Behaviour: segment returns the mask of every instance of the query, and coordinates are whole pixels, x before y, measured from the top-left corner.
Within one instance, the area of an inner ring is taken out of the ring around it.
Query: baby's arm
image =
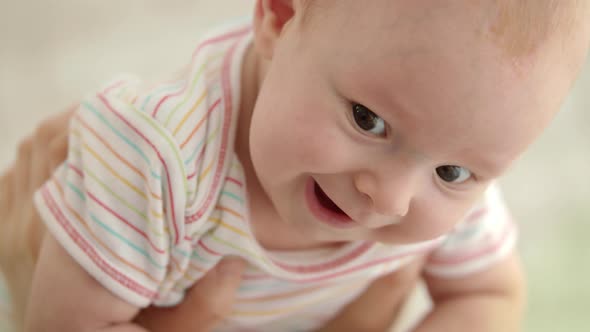
[[[500,331],[507,332],[520,330],[520,321],[523,313],[524,299],[524,278],[518,255],[514,248],[517,232],[517,228],[505,206],[498,188],[492,185],[481,199],[446,239],[429,257],[426,263],[424,277],[434,302],[434,309],[416,331]]]
[[[426,274],[425,279],[434,303],[433,310],[420,325],[416,328],[415,332],[445,331],[467,331],[490,332],[501,331],[505,332],[520,331],[520,325],[524,307],[524,281],[522,269],[517,254],[513,253],[501,262],[482,272],[459,278],[442,278]]]
[[[61,246],[50,234],[46,234],[44,239],[36,269],[25,323],[26,331],[90,331],[114,331],[126,332],[147,331],[142,328],[130,322],[140,309],[117,297],[101,285],[82,268]]]

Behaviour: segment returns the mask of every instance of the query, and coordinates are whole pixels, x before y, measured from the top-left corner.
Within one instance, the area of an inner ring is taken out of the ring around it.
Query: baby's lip
[[[338,212],[340,213],[347,217],[350,221],[354,221],[354,219],[341,207],[334,200],[314,178],[314,184],[321,193],[322,194],[328,199],[333,206],[339,210]],[[337,212],[337,211],[332,210],[334,211],[332,212]],[[326,206],[323,207],[327,208]],[[316,194],[317,196],[317,191]]]
[[[401,222],[402,218],[394,218],[381,215],[372,215],[372,217],[367,216],[367,218],[356,218],[352,217],[350,213],[346,211],[336,203],[315,178],[313,178],[314,185],[318,187],[327,198],[340,210],[343,215],[343,217],[347,217],[350,221],[355,223],[361,226],[373,229],[378,228],[384,226],[397,224]],[[358,221],[362,219],[364,221]]]

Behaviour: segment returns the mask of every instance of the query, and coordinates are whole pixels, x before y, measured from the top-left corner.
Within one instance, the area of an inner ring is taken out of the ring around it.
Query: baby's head
[[[258,0],[255,17],[255,47],[261,84],[250,125],[250,157],[260,183],[285,224],[310,243],[366,239],[388,242],[412,242],[433,238],[450,230],[493,180],[499,177],[545,128],[559,108],[583,62],[590,32],[587,1],[551,0],[410,1],[406,0]]]

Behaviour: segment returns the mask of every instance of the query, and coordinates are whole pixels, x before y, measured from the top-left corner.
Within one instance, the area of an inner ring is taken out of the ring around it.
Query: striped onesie
[[[421,254],[430,253],[426,268],[429,273],[451,277],[469,274],[492,264],[512,251],[516,233],[496,188],[492,187],[451,233],[427,242],[395,246],[364,242],[353,242],[338,248],[310,250],[298,252],[271,252],[262,248],[253,236],[249,225],[244,172],[233,148],[239,107],[241,65],[244,54],[252,39],[251,23],[241,23],[223,27],[207,35],[194,52],[190,66],[178,79],[158,85],[143,88],[137,79],[119,79],[83,101],[70,126],[70,141],[68,159],[35,195],[36,205],[49,230],[78,263],[111,292],[139,308],[151,305],[170,306],[182,302],[183,293],[226,255],[243,256],[249,263],[232,313],[217,330],[222,331],[308,331],[319,327],[364,290],[375,278],[399,268]]]

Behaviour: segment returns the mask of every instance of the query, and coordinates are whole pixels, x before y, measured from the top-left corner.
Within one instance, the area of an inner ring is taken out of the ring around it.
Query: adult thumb
[[[189,290],[185,299],[185,304],[192,308],[192,313],[202,317],[196,320],[201,322],[200,326],[201,330],[205,330],[211,329],[231,313],[237,290],[242,279],[242,274],[246,266],[246,262],[240,258],[234,257],[227,257],[222,260]]]

